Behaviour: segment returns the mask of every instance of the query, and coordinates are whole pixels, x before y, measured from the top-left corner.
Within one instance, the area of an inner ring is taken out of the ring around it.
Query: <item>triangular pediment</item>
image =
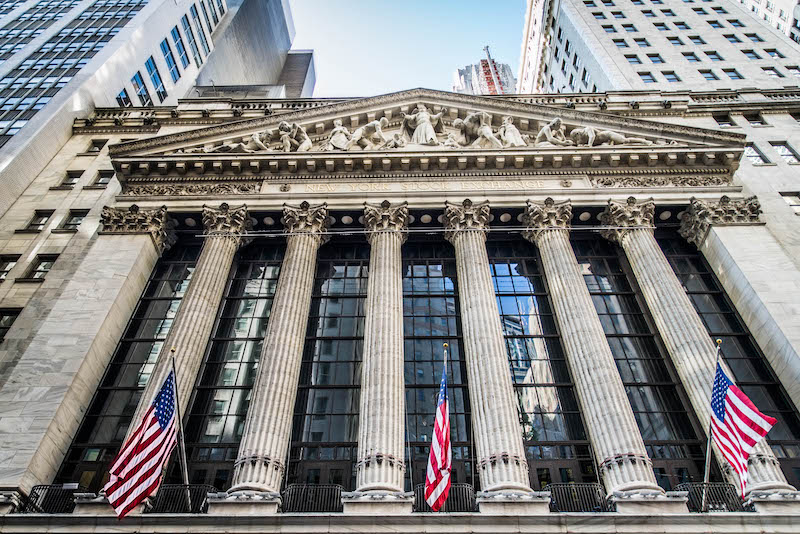
[[[125,174],[205,172],[267,172],[370,171],[376,169],[404,171],[434,168],[532,168],[568,166],[577,167],[696,164],[730,167],[737,164],[744,146],[744,135],[691,127],[502,98],[465,95],[425,89],[414,89],[390,94],[354,100],[192,130],[112,146],[110,150],[115,166]]]

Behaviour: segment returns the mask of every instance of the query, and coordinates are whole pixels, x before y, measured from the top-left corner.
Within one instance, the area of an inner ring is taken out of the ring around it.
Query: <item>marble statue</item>
[[[503,147],[515,147],[526,146],[527,144],[523,138],[518,128],[513,123],[513,118],[509,116],[505,116],[502,121],[502,125],[498,130],[498,134],[503,143]]]
[[[296,123],[290,124],[283,120],[278,127],[278,133],[282,147],[284,152],[304,152],[310,150],[312,143],[305,129]]]
[[[239,142],[230,142],[215,146],[203,149],[202,152],[207,153],[251,153],[270,150],[262,140],[267,134],[257,132]]]
[[[388,126],[388,120],[385,116],[379,119],[372,121],[355,130],[346,146],[345,150],[348,150],[354,146],[358,146],[363,150],[369,149],[375,145],[381,146],[387,143],[387,141],[382,130]]]
[[[460,130],[464,138],[464,144],[472,147],[481,148],[485,147],[494,148],[502,148],[503,146],[499,139],[495,135],[491,127],[492,117],[487,113],[482,111],[480,112],[471,112],[463,119],[457,119],[453,121],[453,126]]]
[[[344,127],[340,119],[333,120],[334,127],[331,131],[327,140],[323,145],[321,149],[325,151],[342,150],[346,150],[349,142],[351,140],[352,136],[347,127]]]
[[[399,133],[395,133],[392,138],[387,141],[378,148],[381,149],[397,149],[405,147],[406,142],[403,136]]]
[[[566,139],[565,132],[565,128],[560,118],[555,118],[549,123],[543,126],[538,133],[534,141],[534,146],[571,146],[575,143],[571,140]]]
[[[442,144],[443,146],[451,148],[463,148],[463,145],[459,141],[455,132],[450,131],[452,132],[448,132],[447,137]],[[458,120],[460,119],[455,119]]]
[[[598,130],[590,126],[573,129],[570,133],[570,138],[576,146],[622,145],[653,145],[654,143],[646,139],[637,137],[627,137],[622,134],[608,130]]]
[[[410,143],[424,145],[438,145],[439,143],[436,134],[444,132],[444,125],[442,119],[446,109],[442,107],[442,111],[436,114],[430,113],[424,104],[419,104],[413,114],[406,114],[401,112],[403,119],[401,125],[401,131],[410,138]]]

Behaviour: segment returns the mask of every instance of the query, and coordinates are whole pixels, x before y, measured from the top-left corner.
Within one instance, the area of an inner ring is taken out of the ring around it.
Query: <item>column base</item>
[[[752,506],[756,512],[767,514],[800,514],[800,492],[796,491],[762,491],[754,490],[749,493],[745,506]]]
[[[99,495],[95,493],[75,493],[74,496],[75,507],[73,511],[74,515],[89,515],[98,516],[115,515],[114,511],[107,499],[106,495]]]
[[[610,500],[616,507],[617,513],[624,514],[646,515],[657,514],[675,514],[688,513],[687,503],[688,499],[688,492],[666,492],[655,490],[634,490],[630,491],[615,491]]]
[[[343,513],[353,515],[406,515],[412,513],[414,496],[413,492],[369,491],[361,492],[356,491],[342,493]]]
[[[281,503],[280,493],[274,492],[240,491],[234,492],[221,492],[208,494],[208,515],[269,515],[278,513]]]
[[[538,515],[550,513],[550,501],[551,495],[549,491],[531,491],[527,492],[517,491],[492,491],[490,492],[479,492],[476,499],[480,513],[490,515]]]
[[[0,516],[10,514],[16,511],[21,503],[21,494],[17,491],[2,491],[0,494]]]

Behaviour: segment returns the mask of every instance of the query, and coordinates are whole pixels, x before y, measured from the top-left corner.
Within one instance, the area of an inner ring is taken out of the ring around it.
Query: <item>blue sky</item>
[[[524,20],[525,0],[290,0],[296,32],[293,49],[314,49],[317,80],[314,96],[368,96],[417,87],[450,90],[455,69],[483,58],[483,46],[489,45],[494,60],[510,64],[517,73]]]

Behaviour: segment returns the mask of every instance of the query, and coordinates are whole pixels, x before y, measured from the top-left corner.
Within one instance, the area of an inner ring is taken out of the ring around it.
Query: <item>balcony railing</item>
[[[27,497],[23,499],[20,507],[16,513],[29,514],[71,514],[75,507],[74,497],[74,493],[87,491],[76,483],[70,483],[68,484],[38,485],[33,487]]]
[[[156,495],[152,499],[152,505],[145,513],[199,514],[206,513],[208,509],[208,503],[207,496],[209,492],[216,493],[218,490],[212,486],[199,484],[195,485],[189,485],[178,484],[174,485],[162,485],[159,489]]]
[[[339,485],[333,484],[290,484],[282,494],[282,512],[287,513],[308,513],[343,512],[341,496],[343,488]]]
[[[448,497],[441,512],[451,513],[456,512],[477,512],[478,510],[474,488],[471,484],[461,483],[453,483],[450,488]],[[425,494],[424,484],[418,484],[414,490],[414,505],[413,510],[416,512],[432,512],[432,510],[425,500]]]
[[[611,511],[602,486],[598,483],[552,483],[547,485],[545,489],[551,492],[550,508],[551,512],[607,512]]]
[[[683,483],[676,486],[677,491],[688,491],[688,500],[687,504],[690,512],[742,512],[746,511],[742,500],[734,485],[726,483],[706,483]],[[705,503],[704,500],[704,488],[705,490]]]

